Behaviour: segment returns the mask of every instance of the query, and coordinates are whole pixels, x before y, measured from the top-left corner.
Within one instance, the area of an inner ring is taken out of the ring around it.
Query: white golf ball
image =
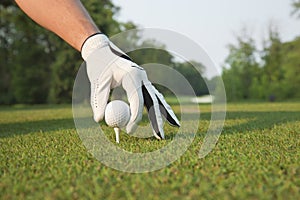
[[[119,100],[114,100],[107,104],[105,111],[105,121],[108,126],[112,127],[116,127],[121,128],[126,126],[130,118],[130,109],[128,105],[128,104],[123,101]]]

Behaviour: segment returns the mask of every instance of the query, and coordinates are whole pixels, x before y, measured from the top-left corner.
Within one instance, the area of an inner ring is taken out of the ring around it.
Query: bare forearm
[[[99,30],[79,0],[16,0],[17,3],[22,10],[30,17],[39,24],[53,32],[59,36],[76,49],[80,50],[82,44],[87,37],[99,31]]]

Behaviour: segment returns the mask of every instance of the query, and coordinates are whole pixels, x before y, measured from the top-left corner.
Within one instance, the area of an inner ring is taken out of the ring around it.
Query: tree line
[[[42,28],[36,24],[21,11],[13,1],[3,0],[0,4],[0,56],[1,60],[0,67],[0,104],[11,104],[24,103],[28,104],[45,103],[70,103],[72,99],[72,90],[76,74],[82,62],[81,54],[73,49],[54,34]],[[143,49],[129,54],[136,63],[157,63],[171,65],[183,74],[191,83],[197,95],[209,93],[204,80],[199,74],[195,76],[195,70],[190,62],[175,62],[173,56],[168,52],[163,50],[164,46],[154,41],[143,41],[152,43],[153,49]],[[122,23],[117,21],[115,17],[119,10],[110,0],[103,1],[91,0],[81,0],[102,32],[110,36],[125,30],[136,28],[135,24],[131,22]],[[139,41],[138,35],[134,35],[126,41],[122,41],[138,46]],[[165,88],[158,86],[162,92],[170,92]]]
[[[296,37],[294,40],[287,42],[281,42],[280,33],[275,26],[270,25],[268,32],[268,38],[264,40],[262,49],[258,48],[253,38],[246,32],[242,30],[242,34],[236,37],[237,41],[236,44],[229,44],[229,54],[225,61],[225,62],[222,72],[222,77],[226,89],[227,101],[247,100],[251,99],[271,101],[294,99],[299,99],[300,95],[298,87],[300,86],[300,37]],[[300,0],[292,0],[292,14],[298,18],[300,18]]]
[[[1,60],[0,67],[0,104],[29,103],[29,104],[38,103],[62,103],[71,101],[73,82],[78,69],[82,61],[79,53],[69,46],[54,34],[37,25],[19,9],[13,1],[5,0],[0,2],[0,56]],[[131,23],[126,24],[118,23],[113,17],[118,10],[113,4],[109,1],[82,0],[91,12],[97,24],[102,27],[104,32],[108,34],[113,34],[119,32],[127,26]],[[97,16],[96,13],[103,13]]]
[[[256,42],[251,35],[247,33],[246,28],[242,30],[240,35],[236,36],[236,44],[228,44],[229,54],[225,60],[222,72],[222,79],[224,83],[226,91],[227,101],[253,100],[268,101],[278,101],[295,99],[299,99],[300,95],[298,87],[300,86],[300,35],[291,41],[283,42],[280,37],[280,32],[275,25],[270,24],[267,38],[263,42],[263,48],[259,48]],[[291,15],[299,19],[300,17],[300,0],[292,0],[292,10]],[[216,93],[218,93],[218,87],[216,87]]]
[[[229,54],[225,61],[225,65],[223,69],[222,77],[225,85],[226,90],[227,100],[232,101],[253,99],[270,101],[300,98],[299,90],[300,82],[300,36],[289,42],[282,42],[280,38],[279,33],[273,26],[269,30],[268,40],[264,40],[263,49],[259,50],[251,36],[245,34],[237,37],[237,44],[233,45],[229,45]]]
[[[2,0],[0,6],[0,104],[10,104],[25,103],[29,104],[44,103],[70,103],[72,99],[72,89],[76,74],[82,62],[80,54],[55,35],[37,25],[18,8],[12,0]],[[228,100],[252,99],[269,100],[281,100],[300,97],[296,91],[300,83],[299,73],[300,67],[300,38],[287,42],[282,42],[276,29],[270,29],[269,38],[265,41],[263,50],[258,50],[253,39],[248,35],[237,36],[237,44],[229,45],[229,54],[225,61],[222,76],[225,86]],[[164,50],[164,46],[154,41],[144,41],[152,44],[154,49],[143,49],[129,53],[136,63],[158,63],[171,66],[185,76],[192,86],[197,96],[208,94],[208,87],[213,90],[218,88],[217,84],[221,77],[215,77],[209,80],[201,76],[193,66],[197,64],[204,73],[202,65],[193,61],[185,62],[178,62],[171,54]],[[119,8],[113,4],[111,0],[100,1],[94,0],[82,0],[97,25],[101,28],[102,32],[110,36],[125,30],[136,28],[135,24],[131,22],[118,22],[115,17],[119,13]],[[138,46],[140,41],[138,35],[134,35],[125,42]],[[300,3],[296,1],[293,5],[293,15],[299,16]],[[160,91],[166,94],[172,94],[166,88],[158,86]]]

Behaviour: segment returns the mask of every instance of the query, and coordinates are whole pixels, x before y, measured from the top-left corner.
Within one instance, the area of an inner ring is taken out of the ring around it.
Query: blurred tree
[[[173,57],[169,52],[165,50],[165,46],[154,40],[150,40],[142,41],[140,45],[138,37],[136,41],[134,41],[137,50],[128,53],[128,54],[134,61],[135,62],[140,65],[147,63],[158,63],[162,64],[169,65],[173,64],[173,60],[172,62]]]
[[[82,61],[80,54],[69,46],[54,34],[42,28],[36,24],[23,13],[16,5],[14,1],[4,0],[0,2],[0,57],[1,61],[0,66],[0,104],[23,103],[44,103],[48,101],[54,103],[71,102],[72,88],[76,73]],[[120,23],[115,20],[115,16],[120,8],[114,6],[111,0],[100,1],[92,0],[83,0],[83,2],[97,24],[105,34],[112,35],[128,28],[134,28],[134,23]]]
[[[276,27],[272,26],[270,26],[269,31],[269,35],[268,39],[264,43],[264,49],[262,53],[263,66],[263,73],[261,82],[261,86],[266,89],[265,90],[265,94],[263,97],[271,101],[275,101],[273,100],[278,99],[284,98],[282,85],[282,81],[284,77],[283,70],[283,60],[282,43],[279,36],[279,33]]]
[[[156,63],[172,67],[176,70],[187,79],[194,90],[196,95],[208,94],[208,91],[205,80],[201,75],[204,71],[204,68],[202,64],[195,61],[183,62],[174,61],[174,56],[164,49],[167,49],[164,45],[154,40],[147,40],[140,43],[141,42],[136,42],[138,50],[129,53],[129,56],[137,63],[141,65],[143,64]],[[154,76],[161,80],[165,79],[167,75],[159,71],[159,70],[154,72],[148,69],[148,77]],[[171,95],[172,93],[165,87],[156,84],[157,89],[165,95]],[[185,89],[177,89],[183,92],[182,95],[191,95],[184,93]],[[180,88],[180,84],[177,83]]]
[[[292,41],[285,43],[281,42],[278,30],[274,26],[270,26],[268,38],[264,42],[264,49],[258,54],[256,48],[252,39],[248,37],[238,37],[238,45],[230,45],[230,53],[226,60],[227,69],[224,67],[222,77],[226,88],[227,100],[254,99],[259,99],[272,101],[293,98],[299,98],[300,96],[297,91],[300,84],[300,39],[299,37]]]
[[[174,68],[187,79],[194,91],[197,96],[199,96],[204,95],[209,93],[207,84],[205,84],[209,81],[203,76],[205,68],[204,67],[201,63],[194,61],[191,61],[187,62],[177,62],[174,64]]]
[[[283,94],[284,94],[286,99],[293,98],[300,98],[299,88],[300,84],[300,56],[299,58],[300,52],[300,37],[299,37],[294,40],[283,44],[283,56],[284,54],[283,60],[282,71],[283,69],[284,77],[282,82]]]
[[[256,95],[256,91],[252,88],[251,89],[255,77],[255,79],[259,80],[260,73],[261,69],[259,68],[259,64],[257,60],[257,50],[255,46],[254,41],[251,37],[244,33],[243,35],[237,37],[237,45],[232,45],[234,44],[229,45],[229,54],[225,61],[226,69],[224,66],[222,77],[225,85],[227,98],[229,100],[248,99]]]
[[[14,5],[14,2],[10,0],[2,0],[0,4],[2,7],[8,7]]]
[[[13,11],[8,12],[6,9],[8,9],[9,3],[11,3],[11,1],[5,1],[0,4],[0,104],[7,104],[13,101],[13,97],[11,85],[11,79],[10,68],[12,61],[11,54],[13,53],[10,51],[12,43],[11,37],[13,36],[13,31],[12,24],[7,24],[7,16],[9,16]]]
[[[18,9],[15,4],[5,1],[0,4],[1,13],[0,42],[1,40],[0,56],[2,61],[0,67],[0,71],[3,72],[1,79],[1,93],[3,92],[3,97],[1,94],[0,102],[3,103],[41,103],[46,101],[48,88],[49,76],[49,65],[51,61],[49,44],[47,40],[48,35],[45,30],[37,26]]]
[[[299,19],[300,17],[300,0],[293,0],[292,4],[293,8],[292,15],[294,15],[298,17]]]

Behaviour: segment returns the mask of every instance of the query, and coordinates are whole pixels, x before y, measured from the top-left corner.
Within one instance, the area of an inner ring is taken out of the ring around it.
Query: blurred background
[[[152,44],[154,49],[146,49],[133,52],[129,54],[137,64],[160,63],[173,67],[187,78],[198,96],[208,95],[208,87],[212,90],[216,90],[221,77],[224,82],[228,101],[292,101],[300,99],[299,87],[300,81],[300,0],[258,1],[241,0],[215,1],[173,1],[169,0],[159,1],[133,0],[129,1],[113,0],[81,0],[94,20],[104,33],[110,36],[129,29],[146,27],[163,28],[169,29],[183,34],[200,44],[215,62],[221,74],[213,74],[203,68],[203,74],[199,75],[193,65],[202,66],[198,60],[178,61],[168,52],[163,50],[166,46],[155,41],[144,41]],[[76,74],[82,62],[80,53],[73,49],[52,33],[40,27],[30,19],[10,0],[1,0],[0,8],[0,105],[23,104],[70,103],[72,99],[72,90]],[[140,45],[138,35],[128,39],[132,45]],[[161,91],[168,95],[167,88],[160,87]]]

